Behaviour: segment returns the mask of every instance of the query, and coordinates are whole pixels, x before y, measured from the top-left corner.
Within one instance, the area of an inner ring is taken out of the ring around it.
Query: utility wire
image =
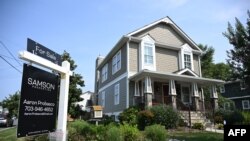
[[[23,73],[19,70],[9,62],[4,58],[1,56],[0,57],[1,58],[12,67],[16,70],[22,74]]]
[[[8,52],[15,60],[21,67],[22,65],[21,64],[10,51],[5,44],[1,41],[0,42],[2,45]],[[1,56],[1,58],[2,58],[2,57]]]

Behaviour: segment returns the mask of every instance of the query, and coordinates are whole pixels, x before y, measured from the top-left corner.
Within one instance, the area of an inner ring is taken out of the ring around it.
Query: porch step
[[[191,126],[195,123],[202,123],[204,125],[210,121],[208,120],[207,120],[203,113],[199,111],[190,111],[191,122]],[[189,123],[189,111],[180,111],[181,117],[188,126],[190,126]]]

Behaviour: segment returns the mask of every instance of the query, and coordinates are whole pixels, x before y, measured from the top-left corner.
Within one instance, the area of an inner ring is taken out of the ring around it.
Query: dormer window
[[[151,70],[155,71],[156,70],[155,53],[155,41],[148,35],[147,35],[143,37],[142,40],[140,48],[141,53],[140,56],[140,70],[145,69]]]
[[[192,49],[188,44],[184,44],[182,47],[182,48],[179,55],[181,56],[179,56],[180,58],[180,67],[181,69],[190,68],[188,69],[193,70],[193,56]]]

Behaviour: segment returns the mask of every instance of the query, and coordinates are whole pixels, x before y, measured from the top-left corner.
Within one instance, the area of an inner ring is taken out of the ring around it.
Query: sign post
[[[59,109],[58,114],[57,132],[60,133],[60,136],[56,135],[56,140],[59,141],[66,141],[67,133],[66,127],[67,125],[67,120],[68,102],[69,82],[69,77],[73,74],[70,70],[70,63],[67,61],[63,61],[61,66],[60,67],[61,63],[60,57],[58,57],[57,53],[54,52],[37,43],[35,43],[32,40],[28,39],[28,51],[30,52],[25,51],[19,52],[19,57],[22,59],[35,64],[60,73],[61,74],[60,87]]]

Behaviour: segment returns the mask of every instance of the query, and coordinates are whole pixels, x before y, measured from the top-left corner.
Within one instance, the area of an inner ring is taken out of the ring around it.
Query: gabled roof
[[[188,68],[184,68],[186,69],[182,69],[174,73],[181,75],[185,74],[186,73],[190,74],[190,76],[199,77],[197,74]]]
[[[140,32],[150,28],[160,23],[165,23],[169,25],[182,37],[193,46],[198,50],[202,52],[202,51],[192,39],[178,26],[167,16],[167,17],[160,19],[152,23],[145,26],[134,31],[127,34],[127,36],[132,36]]]

